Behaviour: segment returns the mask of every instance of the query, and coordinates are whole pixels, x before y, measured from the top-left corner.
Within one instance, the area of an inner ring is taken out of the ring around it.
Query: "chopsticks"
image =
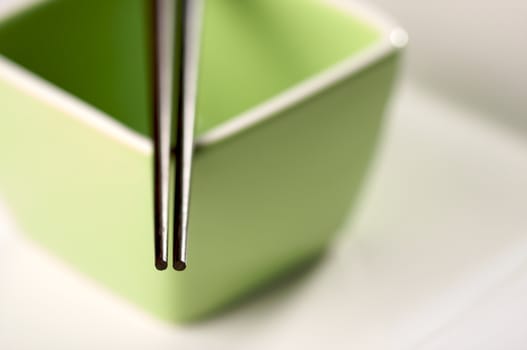
[[[186,252],[188,229],[192,160],[194,144],[194,132],[196,105],[198,68],[201,0],[151,0],[152,28],[152,66],[153,84],[152,88],[154,132],[154,226],[155,267],[159,270],[167,269],[168,262],[168,238],[170,187],[170,162],[174,107],[177,107],[176,124],[174,201],[173,242],[173,258],[172,265],[175,270],[185,270],[187,263]],[[173,101],[174,95],[174,81],[177,81],[177,101]],[[174,71],[175,62],[178,62],[177,71]]]

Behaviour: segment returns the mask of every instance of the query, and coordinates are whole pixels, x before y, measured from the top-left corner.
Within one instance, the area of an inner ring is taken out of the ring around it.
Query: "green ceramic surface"
[[[263,285],[319,254],[327,245],[348,212],[373,152],[397,61],[395,50],[372,63],[366,68],[326,88],[257,125],[202,149],[195,156],[193,176],[187,272],[156,271],[153,265],[152,152],[138,150],[72,116],[72,112],[34,95],[0,74],[0,195],[5,199],[28,234],[64,260],[118,294],[165,320],[186,321],[201,318]],[[379,43],[383,36],[377,28],[364,20],[318,0],[208,0],[205,7],[199,93],[197,135],[203,133],[340,62]],[[141,0],[59,0],[42,3],[0,23],[0,54],[109,115],[138,134],[149,136],[147,8]]]

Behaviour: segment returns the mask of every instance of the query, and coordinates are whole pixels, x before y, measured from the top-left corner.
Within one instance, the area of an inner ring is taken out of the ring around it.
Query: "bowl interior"
[[[200,71],[197,134],[204,132],[340,61],[376,42],[381,37],[376,28],[364,21],[338,9],[325,0],[208,0],[205,5]],[[0,53],[101,110],[139,133],[150,136],[150,127],[148,13],[146,0],[58,0],[44,2],[0,22]]]

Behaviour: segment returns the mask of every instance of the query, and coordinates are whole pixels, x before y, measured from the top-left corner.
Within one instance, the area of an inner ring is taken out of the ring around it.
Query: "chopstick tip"
[[[173,268],[178,271],[182,271],[186,269],[186,265],[187,266],[185,262],[181,260],[175,260],[173,264]]]
[[[157,270],[161,271],[166,269],[168,265],[167,261],[166,261],[162,259],[158,258],[155,261],[155,266]]]

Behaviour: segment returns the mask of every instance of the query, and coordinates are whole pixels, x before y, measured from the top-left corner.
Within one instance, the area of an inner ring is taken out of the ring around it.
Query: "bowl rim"
[[[408,41],[408,34],[392,18],[371,5],[353,0],[317,0],[350,15],[363,19],[380,33],[380,37],[370,45],[330,66],[320,72],[308,77],[266,100],[220,124],[196,138],[196,147],[203,148],[219,143],[259,124],[302,102],[381,60],[406,46]],[[0,54],[0,79],[4,80],[26,93],[63,111],[68,115],[135,150],[148,155],[153,153],[152,141],[147,137],[126,126],[106,113],[21,66]],[[8,2],[0,8],[0,22],[34,5],[48,0],[21,0]]]

